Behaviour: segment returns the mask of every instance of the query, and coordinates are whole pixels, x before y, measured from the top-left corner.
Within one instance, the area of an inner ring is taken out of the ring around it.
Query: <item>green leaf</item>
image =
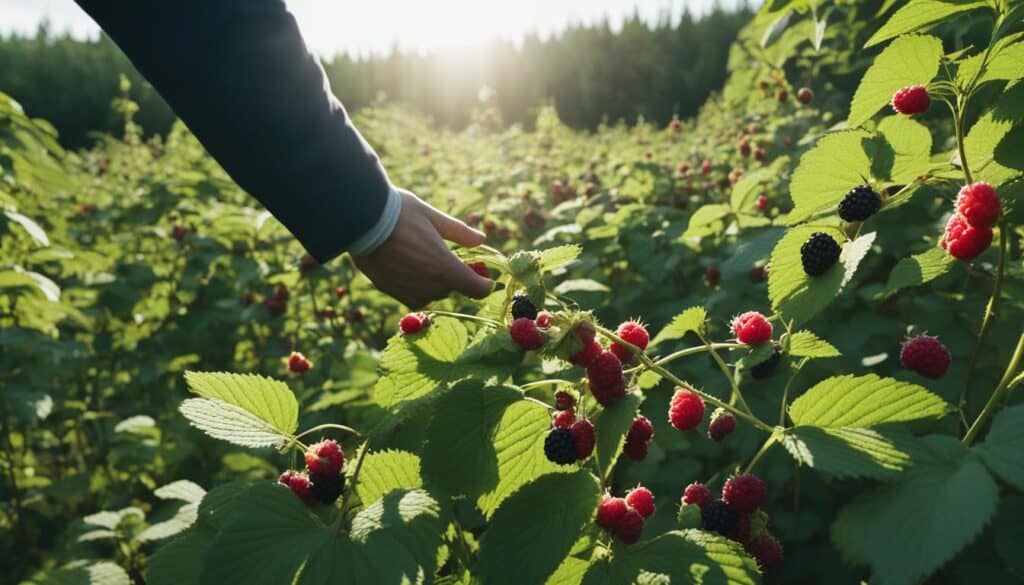
[[[819,338],[813,333],[809,331],[803,330],[794,333],[788,337],[789,355],[796,357],[827,358],[840,356],[841,352],[828,342]]]
[[[988,182],[997,187],[1009,181],[1020,174],[1019,170],[1005,166],[995,160],[996,149],[1013,128],[1013,122],[995,119],[994,113],[990,111],[980,118],[970,129],[964,141],[964,147],[968,163],[976,181],[981,180]]]
[[[134,537],[141,542],[146,542],[160,540],[176,535],[186,530],[194,524],[197,518],[199,503],[186,503],[177,510],[174,516],[167,520],[152,524]]]
[[[730,206],[725,204],[705,204],[692,213],[689,219],[688,225],[683,237],[688,237],[692,235],[699,235],[702,229],[728,216],[731,212]]]
[[[741,546],[720,536],[697,530],[678,530],[665,533],[653,539],[630,546],[616,552],[610,563],[599,562],[592,565],[583,582],[584,585],[614,585],[628,583],[699,583],[703,585],[753,585],[761,582],[756,563],[744,553]]]
[[[914,85],[927,85],[937,74],[943,53],[941,41],[937,37],[921,35],[910,35],[896,40],[878,55],[871,67],[866,71],[853,97],[847,122],[850,128],[860,126],[869,120],[884,106],[889,104],[895,92],[904,87]]]
[[[1005,409],[996,416],[985,441],[974,449],[992,472],[1019,491],[1024,491],[1024,405],[1020,404]]]
[[[565,245],[547,249],[540,252],[539,263],[541,272],[544,273],[550,272],[568,265],[575,261],[579,256],[583,249],[578,245],[573,244],[571,245]]]
[[[381,357],[380,366],[382,373],[374,389],[374,400],[384,408],[393,408],[405,402],[423,397],[440,386],[471,373],[465,368],[453,369],[452,365],[468,345],[468,334],[464,325],[456,319],[438,317],[433,320],[425,335],[392,337]]]
[[[542,583],[558,568],[593,517],[600,498],[600,489],[597,479],[584,469],[572,473],[558,473],[546,475],[524,486],[504,502],[493,515],[489,526],[481,539],[477,569],[480,581],[492,585],[534,583]]]
[[[642,394],[636,392],[632,392],[608,407],[604,408],[592,418],[595,429],[596,439],[594,456],[598,467],[598,471],[602,477],[607,477],[608,472],[614,464],[621,451],[625,436],[631,425],[644,398]]]
[[[255,448],[262,447],[280,447],[288,441],[288,435],[282,433],[271,424],[245,409],[219,400],[200,398],[194,398],[183,401],[179,408],[180,413],[195,427],[214,438],[242,446]]]
[[[1007,174],[1012,177],[1012,172],[1010,169],[1017,171],[1016,175],[1020,175],[1024,168],[1024,126],[1016,126],[1010,130],[1000,141],[993,154],[995,163],[1007,169]]]
[[[951,411],[951,406],[940,397],[918,385],[889,378],[881,378],[873,373],[861,376],[846,375],[827,378],[814,386],[792,403],[789,410],[790,417],[796,425],[809,425],[829,428],[848,427],[870,427],[881,424],[903,422],[926,418],[939,418]]]
[[[113,562],[92,560],[79,560],[67,564],[38,578],[25,582],[37,585],[128,585],[132,582],[123,569]]]
[[[186,371],[185,378],[190,390],[202,398],[217,400],[237,407],[264,421],[279,434],[288,435],[295,432],[298,424],[298,404],[293,393],[285,383],[258,375],[246,374],[200,372]]]
[[[811,149],[802,156],[790,183],[790,193],[794,206],[786,221],[791,225],[805,220],[820,210],[836,206],[847,192],[854,187],[865,183],[871,177],[871,162],[863,147],[871,138],[871,134],[861,130],[850,130],[827,134]]]
[[[184,502],[197,504],[202,500],[206,493],[202,487],[189,480],[178,480],[154,490],[154,494],[159,498],[167,500],[179,500]]]
[[[554,288],[553,292],[558,295],[564,295],[575,292],[610,292],[611,290],[608,286],[604,284],[591,279],[570,279],[560,283]]]
[[[954,0],[911,0],[908,4],[896,11],[889,19],[865,44],[867,48],[904,34],[921,30],[947,20],[951,16],[987,6],[984,1]],[[894,45],[902,39],[898,39],[892,44]]]
[[[657,334],[651,342],[649,346],[653,346],[664,341],[682,338],[688,333],[692,331],[704,336],[705,330],[705,325],[707,318],[707,313],[704,307],[698,306],[688,308],[681,313],[674,317],[672,321]]]
[[[41,246],[49,246],[50,243],[46,233],[37,223],[30,218],[19,213],[9,210],[5,210],[4,213],[9,220],[19,224],[36,243]]]
[[[774,177],[775,173],[770,169],[761,168],[745,174],[741,177],[732,188],[730,200],[730,205],[733,211],[737,213],[744,211],[750,211],[755,198],[761,191],[764,183]]]
[[[362,502],[373,502],[394,490],[403,489],[414,489],[424,487],[420,474],[420,458],[415,454],[402,451],[385,450],[380,452],[372,453],[365,456],[355,489],[357,494]]]
[[[899,114],[882,119],[878,126],[877,130],[886,143],[886,148],[877,150],[873,159],[873,170],[876,177],[901,185],[910,183],[916,178],[926,173],[931,164],[932,136],[927,127],[911,118]]]
[[[423,489],[392,491],[362,510],[352,521],[351,536],[354,541],[365,544],[356,551],[367,558],[380,575],[379,580],[385,583],[401,582],[386,576],[395,572],[391,565],[396,561],[403,577],[418,574],[422,577],[433,574],[437,560],[437,551],[441,544],[442,527],[438,503]],[[408,559],[403,563],[402,556]]]
[[[842,552],[871,566],[875,575],[871,582],[884,585],[918,582],[948,561],[979,534],[994,512],[998,496],[998,488],[982,464],[972,457],[962,457],[957,461],[943,466],[930,466],[918,472],[912,472],[909,480],[863,494],[842,509],[832,527],[832,539]]]
[[[900,259],[890,272],[885,291],[891,294],[901,289],[924,284],[947,273],[956,260],[940,248],[934,247],[922,253],[906,258]]]
[[[795,426],[783,436],[781,442],[797,462],[819,471],[843,478],[860,478],[885,479],[909,467],[912,463],[912,437],[903,433],[883,432],[861,428],[824,428],[812,426]]]
[[[151,556],[147,567],[146,580],[151,585],[198,585],[200,581],[200,570],[207,551],[213,542],[215,533],[209,530],[193,528],[183,533],[177,538],[162,546]]]

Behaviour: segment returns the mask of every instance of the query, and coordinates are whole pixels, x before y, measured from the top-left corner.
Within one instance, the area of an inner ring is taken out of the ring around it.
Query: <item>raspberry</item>
[[[995,224],[1001,213],[1001,204],[1000,199],[993,187],[984,181],[963,186],[960,191],[956,201],[957,210],[971,226],[979,228],[990,228]]]
[[[613,529],[613,534],[625,544],[632,544],[638,541],[643,531],[644,517],[636,510],[628,506],[625,513],[620,519]]]
[[[306,372],[311,368],[312,364],[304,355],[298,352],[292,352],[288,359],[288,367],[291,372],[300,374]]]
[[[627,440],[638,442],[647,442],[653,437],[654,431],[652,423],[644,416],[638,415],[634,420],[630,428],[627,433]]]
[[[685,488],[682,500],[684,504],[696,505],[702,508],[712,502],[713,498],[711,492],[704,484],[698,483],[691,483]]]
[[[535,304],[525,295],[516,295],[513,300],[511,312],[514,319],[526,318],[532,320],[536,319],[538,314],[538,310]]]
[[[331,474],[320,474],[312,473],[310,477],[312,493],[316,500],[324,504],[332,504],[338,499],[342,492],[344,487],[344,476],[339,473]]]
[[[593,424],[587,418],[574,423],[570,428],[574,440],[576,460],[582,460],[588,458],[593,452],[596,442],[596,436]]]
[[[650,337],[645,327],[636,321],[628,321],[619,325],[616,335],[625,341],[643,350],[649,345]],[[628,363],[634,360],[633,350],[614,341],[609,348],[619,359],[623,363]]]
[[[745,543],[750,538],[751,530],[751,514],[740,514],[737,523],[736,528],[726,537],[736,542]]]
[[[848,222],[860,221],[864,221],[879,211],[882,202],[880,196],[866,184],[855,187],[846,193],[844,197],[839,204],[838,208],[839,214],[841,219]]]
[[[348,289],[346,286],[342,285],[335,288],[335,294],[337,298],[344,298],[348,293]]]
[[[810,237],[801,247],[801,261],[805,273],[811,276],[821,276],[839,260],[841,249],[838,243],[830,236],[822,232],[815,232]]]
[[[717,443],[721,442],[735,430],[736,426],[736,420],[733,414],[721,409],[716,409],[712,416],[708,431],[709,437]]]
[[[339,444],[335,441],[331,439],[327,439],[310,446],[305,453],[305,458],[306,466],[310,473],[322,475],[337,475],[342,470],[345,460],[345,456]]]
[[[980,227],[973,227],[960,215],[953,215],[947,224],[944,235],[940,244],[950,255],[959,260],[968,261],[975,259],[990,246],[993,238],[992,228]]]
[[[299,268],[302,273],[308,273],[318,268],[320,264],[314,257],[307,252],[302,254],[299,260]]]
[[[768,341],[772,338],[773,328],[770,322],[761,313],[754,311],[748,311],[737,316],[730,322],[730,327],[737,340],[741,343],[751,345],[759,345]]]
[[[704,529],[709,531],[716,532],[724,536],[734,532],[739,522],[739,514],[737,510],[730,505],[721,500],[715,500],[710,502],[702,507],[702,524]]]
[[[740,154],[744,157],[749,157],[751,153],[752,148],[749,142],[745,138],[741,143],[739,149]]]
[[[574,331],[577,337],[586,345],[594,341],[597,333],[591,324],[584,322],[576,324]]]
[[[606,530],[613,530],[618,524],[629,508],[624,499],[615,497],[605,494],[600,503],[597,511],[596,520],[597,524]]]
[[[649,518],[655,511],[654,494],[646,487],[639,486],[627,493],[625,499],[627,504],[641,514],[642,518]]]
[[[765,151],[761,148],[756,148],[753,153],[755,160],[759,162],[763,162],[765,158]]]
[[[554,428],[563,428],[567,429],[571,427],[575,421],[575,415],[573,409],[568,409],[566,410],[558,411],[553,418],[552,424]]]
[[[939,379],[945,374],[951,362],[951,355],[948,349],[935,337],[922,334],[909,340],[903,344],[900,353],[901,364],[906,368],[930,379]]]
[[[788,91],[785,89],[780,89],[777,94],[777,101],[781,103],[787,101],[788,97]]]
[[[478,262],[466,263],[468,267],[472,269],[475,273],[482,277],[487,278],[491,277],[490,271],[485,263],[481,261],[476,261]]]
[[[283,284],[278,284],[275,288],[273,296],[278,299],[284,301],[288,299],[290,295],[288,288]]]
[[[315,501],[315,497],[312,491],[312,486],[309,479],[305,474],[292,470],[288,470],[281,474],[278,479],[278,483],[287,487],[302,501],[307,504],[311,504]]]
[[[362,322],[364,320],[365,316],[362,310],[357,307],[349,309],[346,313],[346,319],[351,322],[358,323]]]
[[[565,428],[555,428],[549,432],[545,439],[544,446],[545,455],[548,460],[560,465],[567,465],[573,463],[576,459],[576,454],[573,436],[570,430]]]
[[[796,95],[798,101],[803,104],[806,105],[810,104],[813,101],[814,95],[813,91],[809,88],[805,87],[801,87],[798,91]]]
[[[637,462],[642,461],[645,459],[648,453],[648,442],[632,441],[627,438],[627,439],[623,447],[623,453],[632,460]]]
[[[783,550],[781,545],[770,532],[764,531],[760,537],[747,543],[744,548],[757,562],[759,567],[764,571],[772,569],[776,567],[781,563],[783,556]]]
[[[557,410],[564,410],[572,408],[575,403],[575,399],[573,395],[566,391],[559,390],[555,394],[555,406]]]
[[[759,195],[756,201],[756,206],[758,210],[762,212],[766,212],[769,208],[770,200],[766,195],[762,194],[763,195]]]
[[[695,393],[685,390],[680,389],[675,392],[670,402],[669,417],[669,422],[677,429],[681,431],[688,431],[694,429],[700,422],[704,414],[705,406],[703,400]]]
[[[546,329],[550,328],[552,324],[552,316],[549,312],[545,311],[540,311],[535,321],[539,328]]]
[[[172,238],[178,242],[180,242],[184,240],[188,233],[188,230],[184,226],[176,225],[172,227]]]
[[[769,266],[767,264],[755,267],[749,272],[748,277],[751,283],[757,284],[766,280],[769,272]]]
[[[893,109],[897,112],[908,116],[924,112],[929,108],[931,99],[927,90],[923,85],[915,85],[902,88],[896,91],[892,98],[891,103]]]
[[[603,350],[599,342],[593,340],[585,344],[582,349],[570,356],[570,362],[581,367],[587,367],[594,362],[597,357]]]
[[[337,315],[336,310],[332,307],[326,307],[320,312],[321,319],[334,319]]]
[[[720,269],[716,266],[709,266],[705,272],[705,279],[708,284],[713,287],[718,285],[721,279],[721,273]]]
[[[264,305],[271,316],[279,316],[285,312],[287,306],[284,300],[273,297],[266,297],[263,302]]]
[[[538,330],[534,321],[529,318],[524,317],[515,319],[512,324],[509,330],[511,338],[525,351],[534,350],[541,347],[545,344],[546,340],[545,336]]]
[[[429,316],[425,313],[420,312],[416,313],[410,313],[406,315],[400,320],[399,329],[403,335],[410,335],[415,334],[427,328],[430,323]]]
[[[776,344],[773,353],[765,360],[751,367],[750,371],[753,378],[758,380],[767,378],[773,373],[776,367],[781,360],[781,345]]]
[[[712,169],[712,162],[708,159],[704,159],[701,163],[701,173],[706,175],[710,173]]]
[[[605,350],[600,352],[587,368],[587,373],[590,389],[596,400],[603,406],[609,406],[625,395],[625,380],[623,376],[621,363],[616,355],[610,351]]]
[[[733,477],[726,481],[722,491],[722,500],[734,507],[739,512],[748,513],[752,512],[761,506],[765,499],[767,491],[765,483],[755,475],[748,473]]]

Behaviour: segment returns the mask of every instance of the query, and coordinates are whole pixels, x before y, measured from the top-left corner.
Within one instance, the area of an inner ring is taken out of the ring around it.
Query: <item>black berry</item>
[[[874,214],[879,211],[882,202],[880,196],[867,185],[860,185],[850,190],[844,197],[840,203],[838,208],[840,217],[845,221],[849,222],[856,221],[864,221]]]
[[[320,502],[326,504],[331,504],[335,502],[342,493],[344,485],[344,476],[341,474],[324,475],[315,473],[310,475],[311,486],[314,497]]]
[[[569,429],[563,428],[554,428],[547,436],[545,440],[544,447],[545,454],[548,460],[560,465],[567,465],[573,463],[576,459],[576,452],[573,435]]]
[[[702,525],[705,530],[716,532],[723,535],[727,535],[733,533],[737,526],[739,521],[739,514],[736,509],[721,500],[714,500],[703,507],[701,511],[702,519]]]
[[[758,379],[763,379],[768,377],[771,375],[781,359],[781,345],[775,344],[774,351],[770,357],[763,361],[753,366],[750,371],[753,378]]]
[[[830,236],[822,232],[815,232],[801,247],[801,259],[804,271],[811,276],[818,276],[823,274],[833,266],[839,259],[841,249],[838,243]]]
[[[535,304],[525,295],[518,295],[514,297],[512,305],[512,313],[513,319],[526,318],[533,320],[537,318],[538,310]]]

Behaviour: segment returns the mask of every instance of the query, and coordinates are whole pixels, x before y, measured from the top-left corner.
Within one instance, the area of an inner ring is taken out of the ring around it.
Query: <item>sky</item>
[[[287,6],[294,12],[309,46],[321,56],[330,56],[343,51],[359,55],[387,53],[396,43],[403,49],[426,51],[469,49],[495,37],[516,41],[532,31],[545,36],[565,28],[568,24],[593,22],[608,17],[613,26],[637,10],[643,17],[653,21],[666,10],[677,17],[686,6],[693,14],[702,14],[713,6],[715,0],[359,0],[286,0]],[[95,37],[99,29],[72,0],[0,0],[0,34],[8,34],[14,31],[31,34],[44,19],[48,19],[54,32],[70,31],[75,37]],[[738,0],[720,0],[723,5],[735,5]]]

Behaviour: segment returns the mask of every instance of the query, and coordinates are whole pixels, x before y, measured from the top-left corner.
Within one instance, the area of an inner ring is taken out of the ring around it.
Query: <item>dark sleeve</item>
[[[256,198],[300,240],[307,250],[321,262],[333,258],[369,230],[381,217],[388,195],[389,181],[375,153],[354,127],[340,102],[333,96],[322,67],[306,47],[295,20],[280,0],[76,0],[121,48],[214,157],[242,188]]]

